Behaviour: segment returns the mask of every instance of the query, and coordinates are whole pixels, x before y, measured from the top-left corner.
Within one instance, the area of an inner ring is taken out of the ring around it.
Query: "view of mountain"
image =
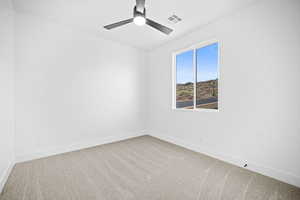
[[[214,79],[216,80],[210,80],[201,82],[197,82],[196,87],[196,100],[197,108],[205,108],[218,109],[218,79]],[[194,89],[194,84],[190,82],[183,84],[177,84],[176,89],[176,96],[177,108],[191,108],[193,107]]]

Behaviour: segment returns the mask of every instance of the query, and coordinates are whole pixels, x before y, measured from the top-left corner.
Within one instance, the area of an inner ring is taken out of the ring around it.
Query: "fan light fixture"
[[[146,11],[145,4],[145,0],[136,0],[136,5],[134,6],[133,13],[133,18],[128,19],[124,20],[111,24],[104,26],[105,29],[109,30],[128,24],[134,22],[134,24],[139,25],[137,26],[142,26],[146,24],[155,29],[162,32],[163,33],[169,35],[173,30],[148,18],[146,18]]]
[[[137,16],[135,17],[134,18],[134,23],[139,26],[141,26],[145,25],[146,21],[146,19],[142,16]]]

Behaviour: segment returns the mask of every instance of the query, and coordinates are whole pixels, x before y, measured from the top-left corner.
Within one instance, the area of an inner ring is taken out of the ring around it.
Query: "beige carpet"
[[[148,136],[144,136],[119,142],[50,157],[17,164],[14,168],[0,198],[2,200],[119,200],[300,200],[300,189],[275,180],[226,163],[215,159]]]

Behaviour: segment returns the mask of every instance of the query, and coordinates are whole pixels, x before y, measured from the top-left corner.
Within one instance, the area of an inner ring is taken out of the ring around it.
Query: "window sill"
[[[189,112],[219,112],[219,109],[207,109],[203,108],[199,109],[191,109],[177,108],[172,108],[172,111],[176,111]]]

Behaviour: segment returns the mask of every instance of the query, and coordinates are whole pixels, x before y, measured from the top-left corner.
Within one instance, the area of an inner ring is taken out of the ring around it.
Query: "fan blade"
[[[145,0],[136,0],[136,5],[137,11],[141,12],[142,14],[144,12],[145,4]]]
[[[133,22],[133,18],[125,20],[119,22],[104,26],[104,28],[109,30],[115,28],[116,28],[123,25]]]
[[[147,24],[152,27],[168,35],[173,31],[173,30],[167,27],[156,22],[149,19],[146,19],[146,24]]]

